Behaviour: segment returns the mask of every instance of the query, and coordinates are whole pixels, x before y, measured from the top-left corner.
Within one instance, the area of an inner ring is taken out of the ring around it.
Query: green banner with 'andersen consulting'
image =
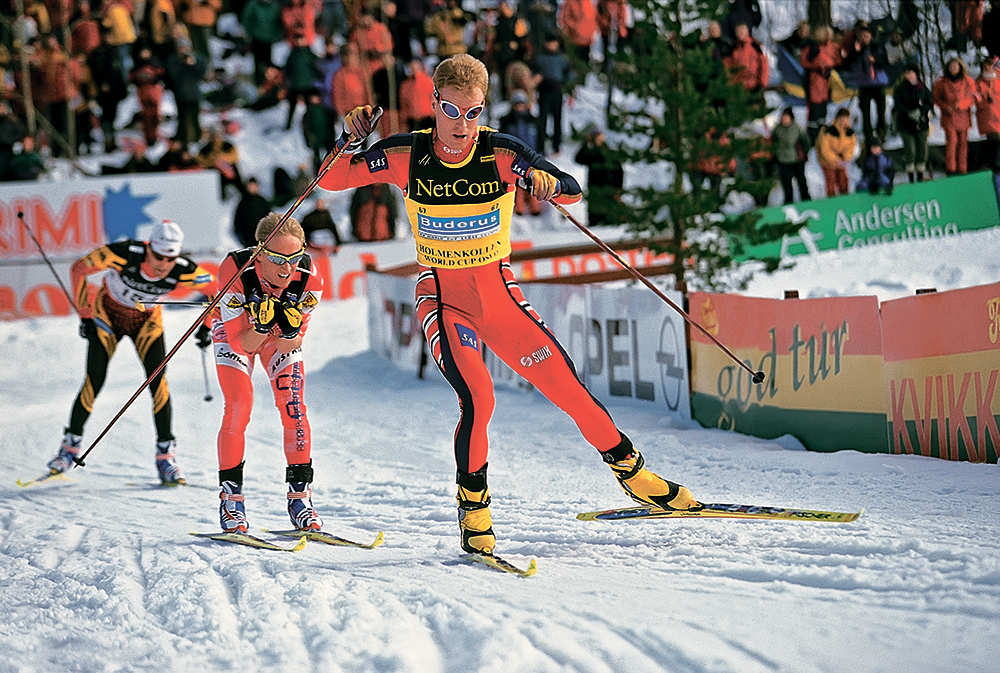
[[[991,172],[986,171],[929,182],[899,185],[891,195],[862,193],[762,209],[760,224],[789,222],[802,224],[803,228],[799,233],[767,244],[745,247],[741,255],[733,255],[738,260],[771,257],[787,257],[837,249],[841,250],[906,240],[954,236],[960,232],[989,228],[1000,225],[996,187]]]

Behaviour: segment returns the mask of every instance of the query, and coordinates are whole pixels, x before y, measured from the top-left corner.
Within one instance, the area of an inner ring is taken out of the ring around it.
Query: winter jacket
[[[546,50],[538,54],[533,61],[533,70],[542,77],[538,87],[539,92],[548,91],[562,91],[567,82],[571,81],[573,74],[572,67],[566,55],[559,51],[551,52]]]
[[[172,43],[174,39],[174,31],[177,24],[176,8],[171,0],[150,0],[149,19],[150,39],[154,45],[164,45]]]
[[[183,15],[184,23],[190,26],[203,27],[211,27],[215,25],[219,14],[223,8],[222,0],[188,0],[186,9]]]
[[[757,91],[766,87],[769,80],[769,64],[768,59],[761,46],[754,38],[750,37],[747,41],[736,43],[731,54],[723,59],[724,64],[732,71],[733,81],[742,83],[748,91]]]
[[[274,44],[284,39],[284,29],[281,16],[281,6],[277,0],[248,0],[241,13],[240,22],[247,34],[252,40],[263,43]]]
[[[623,39],[627,37],[631,21],[630,16],[630,9],[627,0],[597,0],[597,24],[606,43],[610,41],[612,29],[616,29],[616,38]]]
[[[888,56],[883,45],[874,41],[858,50],[854,49],[853,35],[849,35],[849,39],[844,41],[848,44],[842,64],[850,68],[855,78],[855,83],[858,88],[885,88],[889,83],[886,69],[889,65]]]
[[[468,45],[464,42],[464,26],[468,23],[475,20],[474,16],[458,7],[453,8],[449,7],[432,14],[426,19],[425,29],[428,36],[437,38],[437,55],[442,59],[461,53],[466,53]]]
[[[100,43],[100,23],[91,16],[87,16],[80,19],[74,23],[71,30],[70,43],[70,53],[74,55],[82,54],[89,55]]]
[[[979,133],[983,135],[1000,133],[1000,78],[985,78],[981,75],[975,80],[977,93],[979,98],[976,105],[976,119]]]
[[[821,165],[828,168],[839,167],[842,162],[848,162],[852,159],[857,146],[857,138],[855,132],[849,126],[842,131],[832,124],[821,129],[816,141],[817,156]]]
[[[129,81],[136,86],[137,97],[140,104],[159,105],[163,91],[163,80],[166,70],[155,61],[137,61],[136,66],[129,74]]]
[[[904,78],[894,91],[894,111],[898,130],[913,134],[923,133],[929,129],[929,121],[930,115],[933,110],[933,101],[930,93],[925,85],[919,81],[914,85]]]
[[[393,48],[392,36],[385,24],[375,21],[366,26],[360,26],[351,32],[349,41],[357,45],[360,53],[367,66],[369,73],[372,74],[385,67],[383,55],[391,53]]]
[[[353,235],[356,240],[363,241],[389,240],[395,237],[398,203],[388,184],[376,183],[357,188],[351,197],[350,214]]]
[[[954,78],[944,75],[935,81],[932,90],[933,102],[939,107],[942,127],[947,130],[965,131],[971,128],[971,110],[976,98],[976,86],[974,81],[965,73],[964,64],[958,76]]]
[[[202,101],[202,94],[200,88],[200,84],[207,70],[206,62],[201,55],[193,54],[193,63],[182,59],[177,53],[173,53],[167,59],[165,66],[169,79],[171,89],[177,102],[186,103],[193,103]]]
[[[539,144],[538,119],[529,112],[520,113],[516,110],[512,110],[500,119],[499,126],[499,131],[517,138],[522,141],[532,150],[541,151]]]
[[[333,109],[342,117],[355,108],[363,105],[372,104],[373,98],[368,82],[368,75],[364,68],[359,66],[344,66],[335,73],[333,80]]]
[[[115,2],[105,7],[102,24],[111,31],[107,38],[107,42],[114,46],[133,44],[137,38],[136,30],[129,7],[123,2]]]
[[[771,140],[773,147],[773,154],[777,162],[781,164],[792,164],[801,163],[806,160],[810,146],[809,136],[801,126],[793,121],[789,126],[778,124],[771,133]]]
[[[292,3],[283,7],[280,12],[282,24],[284,28],[284,39],[292,46],[309,46],[315,41],[316,37],[315,25],[317,12],[313,3],[306,0],[292,0]]]
[[[833,70],[841,62],[839,45],[833,41],[822,44],[810,41],[802,50],[800,57],[800,63],[804,70],[806,77],[805,87],[808,102],[816,104],[829,102],[831,96],[830,77]]]
[[[34,97],[39,105],[45,105],[68,102],[76,96],[78,92],[75,81],[72,76],[69,56],[62,49],[50,50],[43,48],[37,55],[33,64],[38,70],[41,75],[42,88],[38,91],[33,91]]]
[[[105,44],[97,47],[87,58],[87,64],[97,89],[97,96],[99,101],[124,100],[128,94],[126,75],[119,52],[113,47]]]
[[[400,104],[400,115],[403,120],[418,120],[428,117],[432,117],[434,113],[432,107],[434,86],[432,78],[424,72],[416,72],[402,82],[400,86],[399,96]]]
[[[320,74],[318,67],[318,58],[307,46],[298,46],[291,49],[284,67],[284,80],[286,88],[291,91],[307,91],[313,88],[316,81]]]
[[[597,12],[592,0],[564,0],[559,17],[559,25],[563,33],[572,44],[579,46],[588,46],[592,44],[598,28],[597,23]]]
[[[882,184],[887,184],[891,185],[894,181],[895,171],[894,163],[890,157],[883,153],[869,153],[868,157],[861,164],[862,178],[859,185],[864,185],[869,188]]]

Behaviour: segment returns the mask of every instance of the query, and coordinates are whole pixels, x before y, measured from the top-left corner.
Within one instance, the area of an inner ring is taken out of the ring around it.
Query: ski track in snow
[[[173,489],[156,488],[149,397],[141,396],[67,483],[20,489],[13,482],[41,471],[54,450],[82,373],[83,349],[71,317],[0,324],[0,344],[20,365],[1,374],[0,402],[9,412],[0,421],[6,448],[0,457],[0,649],[7,653],[0,671],[238,670],[389,671],[795,671],[994,671],[1000,620],[1000,535],[997,468],[915,457],[794,451],[770,442],[672,421],[642,407],[609,405],[615,418],[645,452],[651,468],[688,484],[700,499],[850,510],[864,506],[866,514],[851,524],[672,521],[619,524],[575,521],[575,512],[627,504],[604,465],[591,453],[568,418],[537,394],[499,389],[490,468],[499,551],[518,564],[537,557],[540,573],[530,580],[503,575],[461,559],[455,515],[451,434],[458,415],[455,395],[435,371],[424,382],[367,352],[365,304],[359,299],[320,306],[307,339],[307,399],[313,431],[316,503],[331,533],[366,541],[384,529],[387,542],[376,550],[338,548],[312,542],[300,553],[265,552],[191,537],[187,532],[217,529],[214,441],[223,398],[212,380],[213,402],[206,404],[199,351],[186,343],[169,366],[179,458],[192,486]],[[287,527],[278,421],[261,374],[247,448],[247,508],[253,530]],[[87,430],[87,446],[141,381],[141,370],[128,343],[121,345]],[[195,313],[176,309],[165,313],[168,338],[182,333]]]

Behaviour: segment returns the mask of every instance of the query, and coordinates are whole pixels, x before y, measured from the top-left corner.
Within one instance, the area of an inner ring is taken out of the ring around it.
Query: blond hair
[[[300,223],[295,219],[290,217],[282,223],[281,220],[282,216],[272,211],[258,222],[255,232],[255,237],[258,242],[262,242],[268,238],[274,230],[280,227],[279,233],[274,235],[292,235],[298,238],[304,247],[305,243],[305,233]]]
[[[488,88],[489,76],[486,66],[476,58],[468,54],[458,54],[441,61],[435,69],[432,79],[435,86],[438,91],[448,86],[463,92],[471,92],[476,88],[480,89],[485,99]]]

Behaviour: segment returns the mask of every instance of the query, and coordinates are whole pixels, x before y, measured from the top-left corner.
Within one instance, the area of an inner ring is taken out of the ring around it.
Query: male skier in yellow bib
[[[572,205],[582,197],[577,181],[513,137],[476,124],[485,107],[488,78],[487,68],[472,56],[463,53],[440,62],[433,75],[435,128],[390,136],[360,153],[377,120],[370,105],[357,108],[347,114],[340,144],[352,158],[335,162],[318,184],[326,190],[339,191],[377,182],[396,184],[404,194],[421,270],[415,290],[415,306],[434,360],[459,397],[461,414],[454,441],[457,470],[459,523],[464,551],[491,555],[496,545],[489,506],[491,498],[487,481],[488,425],[495,404],[493,384],[481,355],[482,343],[573,419],[587,441],[598,450],[628,495],[644,505],[683,510],[700,506],[687,488],[666,480],[646,469],[642,456],[580,380],[571,359],[521,293],[509,266],[511,218],[516,185],[520,179],[537,199]]]

